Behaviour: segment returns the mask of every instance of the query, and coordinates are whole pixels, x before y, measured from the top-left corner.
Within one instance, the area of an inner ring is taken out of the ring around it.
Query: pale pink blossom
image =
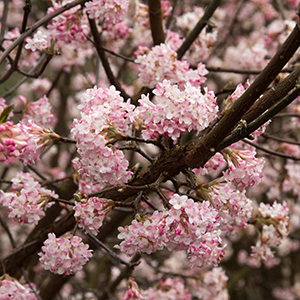
[[[92,250],[88,250],[89,246],[83,243],[81,238],[77,236],[70,235],[66,237],[56,238],[55,233],[49,233],[48,238],[44,242],[44,246],[42,246],[42,252],[38,253],[40,257],[40,261],[43,265],[45,269],[57,274],[62,275],[69,275],[81,270],[83,266],[92,256]]]

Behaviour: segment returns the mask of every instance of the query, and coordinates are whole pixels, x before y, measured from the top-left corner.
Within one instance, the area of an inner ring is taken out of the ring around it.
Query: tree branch
[[[117,90],[121,92],[122,97],[126,100],[130,98],[125,91],[121,86],[120,82],[116,79],[112,71],[109,63],[104,50],[103,49],[101,39],[97,27],[95,20],[88,17],[89,23],[91,30],[92,35],[94,39],[94,44],[100,59],[101,59],[102,64],[106,74],[111,84],[115,86]]]
[[[194,28],[177,51],[177,56],[178,60],[181,60],[184,55],[189,48],[196,39],[202,30],[207,24],[208,21],[211,17],[216,9],[220,6],[221,2],[221,0],[213,0],[207,8],[204,14],[200,20],[198,22]]]
[[[149,16],[151,32],[154,45],[159,45],[165,41],[165,36],[162,25],[162,17],[161,4],[160,0],[150,0],[152,1],[148,1],[149,12]]]

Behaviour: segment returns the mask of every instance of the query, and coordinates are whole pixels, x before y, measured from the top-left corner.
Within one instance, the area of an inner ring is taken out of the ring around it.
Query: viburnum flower
[[[29,120],[26,125],[21,122],[17,125],[21,132],[26,138],[27,145],[21,149],[18,153],[16,153],[20,160],[26,165],[30,163],[33,164],[39,159],[39,155],[44,151],[46,147],[50,145],[54,142],[59,140],[60,136],[52,131],[36,124],[33,120]]]
[[[80,202],[76,202],[76,205],[74,206],[76,222],[79,224],[79,227],[83,228],[86,233],[91,233],[97,235],[99,229],[102,225],[105,215],[111,211],[114,206],[114,202],[108,199],[95,197],[88,198],[84,203]]]
[[[31,50],[33,52],[37,50],[42,51],[48,48],[49,47],[49,43],[47,40],[47,35],[44,34],[39,30],[34,36],[33,38],[27,38],[26,41],[25,49]]]
[[[183,280],[181,279],[176,279],[168,278],[164,280],[160,280],[158,284],[155,287],[142,291],[142,296],[144,300],[154,300],[158,299],[169,300],[191,300],[192,296],[187,289],[185,289]]]
[[[89,29],[87,17],[83,12],[80,5],[78,5],[66,11],[52,19],[51,22],[48,23],[47,28],[49,31],[49,36],[58,41],[64,41],[65,43],[69,43],[73,42],[82,43],[86,38],[89,32]],[[48,9],[47,14],[49,14],[60,8],[67,3],[72,1],[61,1],[58,3],[54,3],[54,6]]]
[[[255,246],[251,246],[252,253],[252,257],[259,259],[257,260],[267,261],[274,258],[274,253],[271,249],[278,247],[283,239],[289,234],[289,215],[288,217],[289,210],[285,202],[282,204],[278,203],[275,201],[272,205],[263,203],[260,203],[258,210],[258,214],[256,217],[256,224],[262,225],[261,233]]]
[[[205,64],[199,63],[196,70],[190,69],[189,64],[185,61],[177,60],[177,53],[167,44],[161,44],[156,46],[155,46],[146,54],[138,55],[135,61],[139,66],[139,71],[138,75],[140,80],[143,85],[153,89],[157,84],[161,82],[165,79],[169,80],[173,84],[178,84],[179,88],[183,88],[187,82],[194,86],[199,86],[206,81],[205,75],[209,73],[205,68]]]
[[[27,142],[27,135],[23,133],[22,132],[22,131],[18,126],[14,125],[12,121],[8,121],[0,124],[0,161],[2,162],[6,162],[9,160],[13,159],[18,156],[21,151],[28,145]]]
[[[127,283],[127,288],[125,294],[123,298],[123,300],[143,300],[144,298],[142,296],[138,286],[136,282],[133,277],[129,277]]]
[[[17,279],[11,277],[7,274],[4,274],[4,275],[0,277],[0,300],[14,299],[17,300],[36,300],[38,299],[33,292],[29,285],[27,284],[22,285]],[[32,282],[31,284],[35,289],[35,286]]]
[[[81,238],[77,236],[70,235],[66,237],[56,238],[56,236],[53,232],[48,234],[48,239],[44,241],[44,246],[42,246],[42,252],[38,254],[40,257],[40,261],[43,265],[45,269],[57,274],[62,275],[69,275],[81,270],[83,266],[92,256],[92,250],[88,250],[89,246],[83,243]]]
[[[189,82],[186,85],[184,90],[181,92],[177,85],[172,85],[170,81],[165,80],[161,83],[157,84],[156,88],[153,92],[155,97],[151,103],[149,96],[142,95],[142,97],[139,101],[140,105],[135,111],[137,120],[142,120],[146,129],[142,130],[142,132],[144,139],[156,138],[161,134],[171,137],[175,142],[182,132],[196,130],[198,133],[207,127],[211,121],[215,119],[218,110],[215,97],[213,92],[205,90],[205,94],[202,94],[200,88],[193,87]]]
[[[229,168],[227,171],[223,172],[224,178],[227,182],[230,182],[237,185],[240,190],[246,187],[252,186],[258,184],[261,180],[263,176],[262,170],[264,166],[264,158],[255,158],[256,151],[235,149],[233,148],[228,148],[225,151],[228,155],[230,159],[228,162]]]
[[[203,267],[212,264],[217,265],[224,255],[224,249],[219,246],[221,242],[219,226],[219,217],[216,211],[210,206],[209,202],[197,203],[185,196],[181,196],[174,194],[169,202],[172,206],[170,210],[165,210],[162,212],[156,211],[151,215],[145,216],[141,221],[133,220],[131,225],[117,228],[120,232],[118,239],[124,239],[119,246],[114,246],[130,256],[138,252],[145,252],[148,254],[161,250],[165,247],[170,251],[174,251],[187,250],[191,267]]]
[[[59,197],[54,192],[43,187],[36,181],[32,177],[29,173],[20,172],[15,174],[15,177],[11,180],[13,183],[11,187],[12,192],[4,192],[0,189],[0,202],[4,207],[8,207],[10,212],[9,217],[21,223],[33,224],[37,224],[40,219],[45,216],[45,210],[52,205],[51,200]]]
[[[125,15],[127,11],[129,2],[129,0],[93,0],[85,3],[85,8],[88,13],[90,19],[95,19],[98,21],[102,19],[104,19],[106,23],[112,25],[118,22],[120,22]]]
[[[131,176],[131,172],[127,170],[129,164],[123,153],[112,145],[107,144],[124,139],[124,134],[132,120],[131,113],[134,107],[130,102],[124,102],[118,91],[117,92],[114,86],[105,89],[99,88],[88,89],[82,96],[82,104],[78,106],[82,111],[80,120],[75,119],[72,126],[71,132],[77,143],[78,151],[81,157],[72,161],[76,164],[77,171],[84,180],[103,184],[104,187],[107,184],[120,184],[128,181]]]
[[[23,117],[21,122],[24,124],[27,124],[29,120],[33,120],[37,125],[42,126],[46,128],[53,128],[56,123],[57,119],[57,118],[52,112],[52,108],[47,97],[45,96],[34,102],[30,102],[22,112],[23,112]]]
[[[229,182],[224,183],[218,183],[214,184],[209,187],[209,192],[208,196],[214,208],[217,210],[220,217],[221,228],[233,230],[235,226],[240,228],[246,226],[249,219],[250,219],[253,207],[251,200],[247,198],[245,190],[240,191],[232,184]]]
[[[203,272],[199,275],[197,279],[188,279],[189,290],[190,290],[193,296],[199,299],[206,300],[216,299],[229,300],[229,295],[226,286],[228,279],[223,269],[219,267],[216,267],[211,270]]]

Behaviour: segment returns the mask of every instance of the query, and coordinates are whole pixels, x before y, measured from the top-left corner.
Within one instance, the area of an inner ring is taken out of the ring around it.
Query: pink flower
[[[200,88],[193,87],[189,82],[185,85],[185,89],[181,92],[177,85],[171,85],[171,81],[165,80],[161,83],[157,84],[156,88],[153,92],[156,96],[152,103],[148,96],[144,96],[139,100],[140,106],[136,108],[135,112],[137,120],[143,120],[145,129],[142,132],[144,139],[155,138],[162,134],[171,137],[175,142],[182,132],[196,130],[198,133],[207,127],[211,121],[213,121],[216,116],[218,110],[214,94],[215,93],[205,90],[206,94],[202,94]]]
[[[93,197],[88,199],[85,203],[77,202],[75,206],[74,206],[76,222],[79,224],[79,227],[83,228],[86,233],[93,233],[95,236],[98,232],[98,229],[101,227],[105,216],[114,206],[114,201],[102,198]]]
[[[58,198],[58,196],[52,191],[42,187],[38,182],[34,180],[29,173],[20,172],[15,174],[15,176],[12,180],[14,184],[10,187],[13,192],[8,192],[4,193],[1,189],[0,192],[0,202],[4,207],[8,207],[10,212],[9,217],[21,223],[32,224],[37,224],[40,219],[45,216],[45,210],[54,203],[48,203],[54,198]]]
[[[40,260],[46,270],[49,270],[54,273],[59,274],[69,275],[76,272],[81,270],[83,266],[89,259],[92,255],[92,250],[88,250],[89,245],[81,243],[82,239],[80,237],[71,235],[67,237],[60,238],[56,238],[55,233],[48,233],[48,239],[44,241],[44,246],[42,247],[42,251],[38,255],[40,256]]]
[[[180,89],[183,89],[187,82],[194,86],[198,86],[206,81],[206,78],[204,77],[208,72],[203,64],[199,62],[197,70],[190,69],[189,64],[185,61],[177,60],[177,53],[167,44],[162,44],[152,48],[147,54],[142,55],[138,55],[135,61],[139,66],[139,78],[144,86],[151,88],[153,88],[159,83],[166,79],[170,81],[173,84],[177,83]]]
[[[29,120],[33,120],[37,125],[42,126],[46,128],[53,128],[56,123],[57,119],[57,118],[52,112],[52,108],[47,97],[45,96],[34,102],[29,103],[25,109],[23,109],[23,117],[21,122],[24,124],[27,124]]]
[[[169,203],[174,205],[170,210],[166,210],[162,212],[156,211],[150,216],[146,216],[144,221],[133,220],[131,225],[117,228],[120,232],[118,239],[124,239],[119,246],[114,246],[130,256],[138,252],[144,252],[148,254],[161,250],[165,247],[170,251],[188,250],[190,261],[190,267],[203,267],[212,264],[216,265],[224,255],[224,249],[219,246],[221,242],[219,226],[219,217],[216,211],[212,208],[208,202],[197,203],[185,196],[181,196],[174,194]]]
[[[16,279],[11,277],[7,274],[4,274],[4,275],[0,277],[0,299],[2,300],[11,299],[26,300],[36,300],[39,298],[37,298],[28,284],[23,285]],[[35,286],[32,282],[31,284],[35,289]]]

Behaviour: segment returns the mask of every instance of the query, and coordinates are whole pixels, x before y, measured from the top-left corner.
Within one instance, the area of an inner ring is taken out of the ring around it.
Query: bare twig
[[[122,87],[118,80],[115,77],[111,69],[110,65],[108,61],[105,53],[103,49],[101,39],[97,27],[95,20],[93,19],[88,18],[91,30],[92,35],[94,39],[94,44],[100,59],[101,59],[102,64],[106,74],[111,84],[115,86],[117,90],[121,92],[122,97],[126,100],[130,98]]]
[[[211,17],[216,9],[220,6],[221,2],[221,0],[213,0],[209,5],[205,11],[204,15],[202,17],[198,22],[194,28],[177,51],[177,56],[178,60],[182,60],[181,59],[192,44],[196,39],[202,30],[207,24],[208,21]]]
[[[300,157],[296,157],[296,156],[289,155],[279,152],[274,151],[261,146],[248,140],[246,140],[244,139],[243,141],[248,144],[258,149],[271,155],[272,155],[284,158],[289,159],[296,161],[300,161]]]

